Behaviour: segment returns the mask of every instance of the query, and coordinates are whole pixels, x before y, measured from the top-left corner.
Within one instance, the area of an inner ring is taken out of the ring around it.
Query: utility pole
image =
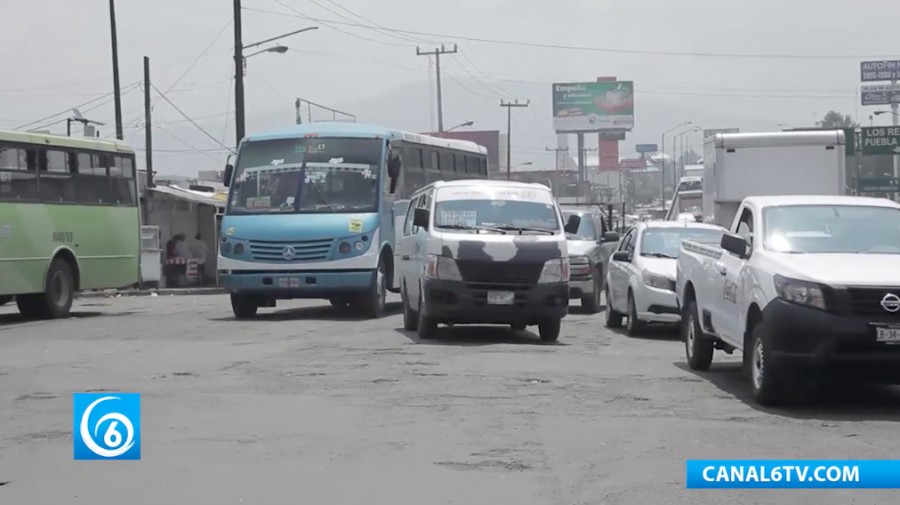
[[[560,167],[559,168],[560,162],[560,153],[568,152],[568,148],[554,148],[546,147],[546,152],[555,152],[555,171],[558,172]]]
[[[145,131],[146,181],[146,187],[150,188],[154,187],[152,147],[151,99],[150,92],[151,89],[150,70],[150,62],[149,57],[144,56],[144,85]]]
[[[442,84],[441,77],[440,56],[443,54],[454,54],[458,52],[458,49],[455,43],[452,50],[446,49],[444,45],[432,51],[421,51],[418,46],[416,49],[418,56],[435,56],[436,66],[436,79],[437,101],[438,123],[438,129],[439,133],[444,133],[443,122],[442,99]]]
[[[244,64],[242,34],[242,13],[241,0],[233,0],[234,47],[235,85],[235,130],[236,138],[235,147],[239,146],[241,141],[245,135],[245,115],[244,92]]]
[[[501,100],[500,106],[507,108],[507,161],[507,176],[508,180],[511,180],[511,110],[515,107],[528,107],[530,104],[530,100],[524,103],[520,103],[517,98],[514,102],[509,102]]]
[[[113,70],[114,92],[115,121],[116,125],[116,139],[123,140],[122,108],[119,71],[117,34],[115,8],[115,0],[109,0],[112,58]]]

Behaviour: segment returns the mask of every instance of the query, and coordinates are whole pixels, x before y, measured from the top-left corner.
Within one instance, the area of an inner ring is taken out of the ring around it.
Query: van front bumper
[[[547,320],[562,319],[567,314],[569,302],[569,283],[538,284],[531,286],[474,283],[433,279],[425,279],[423,289],[425,301],[425,315],[436,319],[438,323],[477,324],[511,324],[515,323],[531,325]],[[513,292],[513,304],[498,305],[488,303],[488,292]]]

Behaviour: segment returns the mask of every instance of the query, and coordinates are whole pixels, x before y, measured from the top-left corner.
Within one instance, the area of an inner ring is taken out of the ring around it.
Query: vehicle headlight
[[[774,281],[775,289],[778,297],[786,301],[825,310],[826,306],[822,285],[812,282],[788,278],[778,275],[774,275]]]
[[[590,259],[586,256],[569,256],[569,262],[571,266],[586,265],[590,264]]]
[[[238,255],[243,254],[245,248],[243,244],[239,242],[235,244],[233,248],[234,254]]]
[[[433,279],[450,280],[461,281],[461,276],[455,260],[447,257],[435,255],[429,255],[426,266],[425,277]]]
[[[225,253],[230,253],[232,249],[232,244],[229,242],[223,242],[221,246],[221,251]]]
[[[560,258],[558,259],[550,260],[545,263],[540,276],[539,281],[540,284],[549,283],[569,282],[569,258]]]
[[[647,286],[659,289],[672,290],[672,281],[668,278],[664,276],[652,273],[648,271],[644,271],[642,274],[642,282]]]

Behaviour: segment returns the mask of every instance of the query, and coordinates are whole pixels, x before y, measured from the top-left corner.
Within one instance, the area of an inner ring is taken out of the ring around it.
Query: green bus
[[[70,137],[28,132],[0,131],[0,306],[15,300],[20,311],[26,318],[60,318],[68,316],[76,291],[127,287],[140,283],[140,214],[134,149],[123,143],[95,138]]]

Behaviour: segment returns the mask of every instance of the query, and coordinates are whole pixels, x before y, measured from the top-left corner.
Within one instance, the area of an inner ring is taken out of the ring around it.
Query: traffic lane
[[[376,321],[351,320],[318,302],[291,303],[258,321],[234,321],[225,296],[117,299],[77,305],[77,313],[100,312],[102,316],[0,326],[0,368],[4,387],[0,392],[0,478],[2,503],[68,503],[74,498],[109,504],[126,495],[135,503],[157,503],[164,499],[228,502],[270,502],[300,495],[336,504],[367,501],[467,503],[514,499],[522,503],[630,503],[660,499],[675,503],[718,503],[723,498],[754,504],[760,492],[696,492],[684,490],[684,460],[693,457],[804,457],[889,458],[896,454],[894,418],[831,419],[832,409],[803,418],[756,409],[722,391],[715,383],[681,368],[683,345],[662,333],[638,339],[604,329],[601,314],[567,316],[559,345],[539,345],[534,334],[501,328],[447,328],[437,340],[419,344],[413,334],[402,331],[399,314]],[[143,461],[136,463],[89,463],[71,461],[71,392],[102,388],[143,393]],[[818,492],[765,493],[766,503],[774,496],[805,504],[822,501]],[[739,375],[732,365],[716,363],[713,373]],[[830,490],[828,497],[847,503],[850,494]],[[862,492],[873,503],[883,503],[883,496]]]

